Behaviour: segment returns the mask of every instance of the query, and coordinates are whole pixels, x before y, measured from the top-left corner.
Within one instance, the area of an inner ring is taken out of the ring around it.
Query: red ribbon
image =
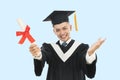
[[[28,40],[32,43],[36,40],[30,35],[29,30],[30,32],[30,28],[27,24],[25,31],[24,32],[18,31],[16,32],[16,36],[21,36],[22,34],[22,37],[19,42],[19,44],[23,44],[26,38],[28,38]]]

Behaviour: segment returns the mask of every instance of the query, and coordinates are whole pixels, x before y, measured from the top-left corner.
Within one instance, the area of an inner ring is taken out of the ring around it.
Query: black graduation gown
[[[90,78],[93,78],[95,74],[96,70],[96,60],[91,64],[86,64],[86,60],[85,59],[86,53],[88,49],[88,45],[86,44],[81,43],[69,58],[64,62],[60,59],[60,58],[56,53],[52,46],[50,44],[44,43],[41,49],[42,53],[42,59],[41,61],[36,59],[34,59],[34,68],[36,76],[40,76],[44,66],[45,62],[47,62],[49,68],[48,69],[47,79],[45,80],[85,80],[85,75]],[[59,44],[59,40],[57,43],[63,51],[64,52],[65,52],[73,45],[74,41],[75,40],[71,40],[69,44],[68,43],[67,47],[63,47]]]

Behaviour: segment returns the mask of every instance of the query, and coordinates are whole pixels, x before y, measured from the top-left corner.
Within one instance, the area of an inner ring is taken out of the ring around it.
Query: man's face
[[[70,32],[72,28],[72,27],[68,22],[64,22],[59,24],[54,25],[53,30],[54,32],[60,40],[65,41],[67,41],[70,37]]]

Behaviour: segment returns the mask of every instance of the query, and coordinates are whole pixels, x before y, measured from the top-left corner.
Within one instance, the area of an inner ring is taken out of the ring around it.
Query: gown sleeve
[[[43,68],[45,64],[45,61],[47,61],[47,63],[48,63],[50,55],[49,53],[50,51],[49,52],[49,48],[48,44],[44,43],[41,48],[42,58],[41,60],[34,59],[34,71],[36,75],[36,76],[40,76],[42,72]]]
[[[87,49],[88,51],[89,46],[86,44],[84,44],[83,46],[83,50],[84,56],[83,54],[84,58],[83,56],[83,61],[82,65],[83,71],[86,75],[88,78],[93,78],[95,76],[96,70],[96,65],[97,57],[96,60],[91,63],[93,64],[87,64],[86,59]]]

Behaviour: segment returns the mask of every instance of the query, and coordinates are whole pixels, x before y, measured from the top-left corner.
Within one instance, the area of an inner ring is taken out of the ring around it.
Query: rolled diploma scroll
[[[26,26],[23,22],[22,19],[18,18],[17,21],[17,22],[23,31],[25,30]],[[39,52],[40,56],[34,56],[34,58],[39,59],[41,59],[42,56]],[[30,44],[37,44],[34,42],[32,43]]]
[[[17,21],[20,27],[23,31],[25,30],[26,26],[23,22],[22,19],[18,18]]]
[[[22,20],[23,19],[18,18],[17,21],[17,22],[19,25],[22,31],[25,31],[26,27],[26,26]],[[35,42],[34,42],[30,44],[35,44]]]

